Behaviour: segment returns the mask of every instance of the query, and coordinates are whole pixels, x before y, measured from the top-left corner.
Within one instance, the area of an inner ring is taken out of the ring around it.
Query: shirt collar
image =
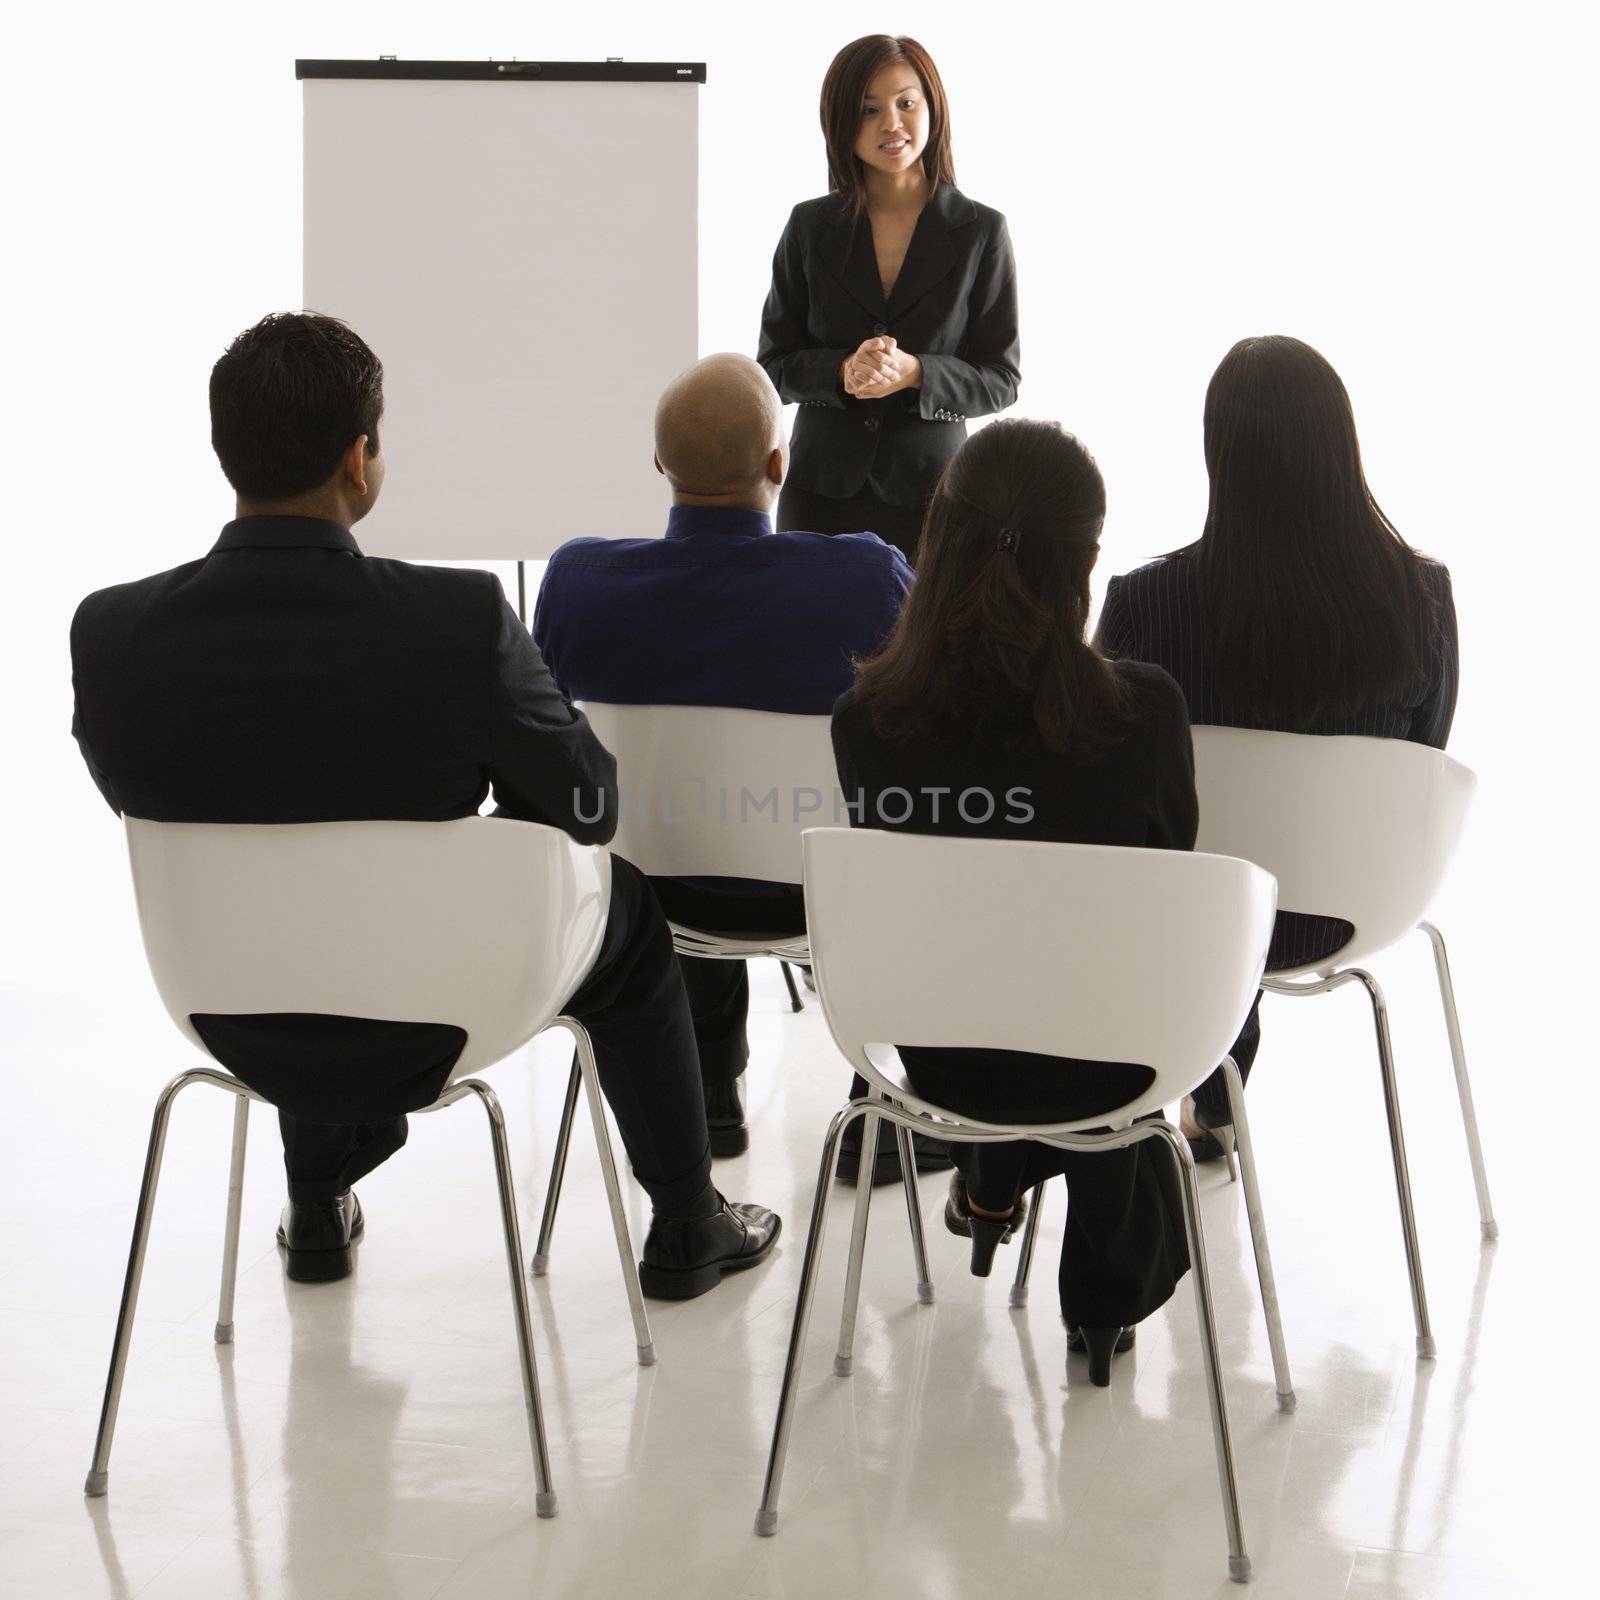
[[[225,525],[211,553],[247,548],[316,548],[339,551],[361,557],[362,553],[351,532],[339,523],[319,518],[285,515],[254,515],[236,519]]]
[[[670,508],[666,533],[667,538],[684,538],[704,534],[751,538],[772,533],[771,517],[766,513],[750,508],[674,506]]]

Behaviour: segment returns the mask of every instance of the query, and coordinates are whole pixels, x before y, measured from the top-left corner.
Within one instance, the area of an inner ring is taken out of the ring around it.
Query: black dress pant
[[[865,492],[845,498],[835,498],[786,484],[780,494],[775,525],[777,531],[807,531],[828,534],[874,532],[886,543],[897,546],[914,566],[926,502],[911,506],[893,505]]]
[[[1353,938],[1354,928],[1343,920],[1292,913],[1278,913],[1266,964],[1266,972],[1281,971],[1322,961],[1332,956]],[[1244,1026],[1230,1052],[1240,1072],[1241,1080],[1247,1082],[1261,1043],[1259,1011],[1262,995],[1259,991]],[[1224,1074],[1219,1066],[1194,1092],[1195,1105],[1214,1123],[1227,1122],[1231,1117]]]
[[[974,1202],[985,1211],[1005,1212],[1025,1190],[1059,1173],[1067,1179],[1068,1213],[1059,1271],[1061,1312],[1074,1327],[1133,1326],[1168,1300],[1189,1265],[1178,1180],[1170,1151],[1153,1138],[1127,1148],[1093,1152],[1066,1151],[1027,1141],[980,1145],[952,1143],[952,1154]],[[1125,1063],[1067,1062],[1024,1052],[906,1048],[899,1051],[911,1086],[930,1102],[985,1121],[1071,1121],[1113,1110],[1137,1096],[1152,1081],[1149,1068]]]
[[[634,1174],[660,1214],[691,1212],[710,1184],[710,1152],[693,1023],[666,921],[647,880],[627,861],[613,857],[610,911],[600,955],[566,1009],[591,1035],[601,1087],[613,1113]],[[304,1202],[333,1196],[372,1170],[406,1142],[405,1110],[428,1104],[443,1089],[454,1055],[426,1084],[412,1084],[405,1105],[376,1105],[373,1120],[332,1126],[280,1111],[290,1197]],[[252,1071],[233,1067],[250,1084]],[[304,1095],[295,1098],[296,1110],[305,1110]],[[394,1028],[394,1024],[368,1023],[369,1028]]]
[[[749,998],[748,963],[740,960],[678,956],[691,1016],[702,1082],[706,1086],[731,1084],[746,1069],[749,1054],[746,1030]],[[692,880],[657,878],[650,880],[667,919],[685,927],[731,937],[791,937],[805,932],[804,893],[799,885],[754,886],[736,893],[708,888]]]

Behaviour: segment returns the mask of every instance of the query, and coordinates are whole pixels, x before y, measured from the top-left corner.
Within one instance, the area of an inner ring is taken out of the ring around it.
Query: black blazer
[[[73,618],[71,640],[76,704],[73,730],[96,782],[114,811],[153,820],[265,823],[380,819],[444,820],[476,814],[491,785],[502,814],[561,827],[584,843],[606,843],[616,826],[615,764],[582,715],[567,704],[493,574],[363,557],[351,533],[336,523],[297,517],[250,517],[231,522],[205,559],[89,595]]]
[[[951,726],[939,740],[890,741],[882,737],[852,688],[834,704],[831,733],[842,793],[852,809],[851,825],[930,834],[1193,850],[1199,819],[1190,726],[1180,690],[1161,669],[1131,660],[1115,664],[1135,712],[1125,741],[1091,762],[1053,752],[1028,727],[1014,737],[974,737],[971,728]],[[979,791],[962,809],[956,801],[968,791]],[[981,797],[994,796],[992,809]],[[895,790],[892,809],[886,795]]]
[[[1193,546],[1109,581],[1097,638],[1106,655],[1152,662],[1164,668],[1183,689],[1192,724],[1268,728],[1274,724],[1249,705],[1225,699],[1217,692],[1198,579],[1197,546]],[[1457,622],[1448,568],[1426,559],[1421,564],[1422,584],[1429,611],[1422,642],[1423,672],[1388,702],[1368,704],[1351,713],[1323,719],[1302,731],[1324,735],[1359,735],[1406,739],[1443,749],[1453,720],[1459,678]]]
[[[88,596],[73,620],[74,732],[95,781],[114,811],[154,820],[265,823],[382,819],[444,820],[476,814],[491,785],[502,815],[558,826],[587,844],[608,842],[617,825],[615,764],[584,718],[566,703],[493,574],[363,557],[352,535],[339,524],[306,518],[253,516],[230,523],[205,559]],[[210,1051],[249,1085],[298,1119],[343,1124],[392,1117],[433,1100],[466,1040],[460,1029],[446,1024],[275,1015],[194,1017]]]
[[[852,226],[850,202],[836,193],[796,205],[776,249],[757,356],[784,400],[800,404],[792,434],[790,479],[796,487],[840,499],[866,491],[891,505],[920,505],[966,435],[965,418],[997,412],[1015,402],[1020,378],[1015,264],[1004,216],[942,183],[921,213],[891,296],[884,300],[868,218]],[[840,365],[865,339],[887,333],[923,363],[922,386],[875,401],[847,397],[837,377]]]
[[[1268,728],[1274,723],[1250,705],[1226,699],[1217,691],[1199,584],[1195,545],[1109,581],[1096,640],[1108,656],[1156,663],[1182,688],[1192,724]],[[1424,636],[1422,674],[1387,703],[1374,703],[1297,731],[1326,735],[1359,735],[1406,739],[1443,749],[1452,723],[1458,688],[1458,626],[1448,569],[1438,562],[1422,562],[1423,589],[1430,605]],[[1300,966],[1329,957],[1350,940],[1354,929],[1341,919],[1290,912],[1279,913],[1267,965],[1270,970]]]

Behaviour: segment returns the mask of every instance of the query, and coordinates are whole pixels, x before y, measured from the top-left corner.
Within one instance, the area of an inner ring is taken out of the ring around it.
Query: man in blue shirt
[[[788,465],[780,399],[761,367],[743,355],[719,354],[704,359],[672,381],[659,401],[655,422],[655,466],[671,485],[672,503],[664,538],[576,538],[554,553],[541,586],[533,628],[535,641],[564,695],[577,702],[719,706],[826,716],[853,678],[853,661],[874,652],[893,626],[913,576],[902,554],[870,532],[835,535],[772,531],[771,514]],[[698,1041],[714,1155],[739,1154],[749,1145],[737,1083],[747,1061],[748,979],[744,962],[680,957]],[[669,919],[712,932],[795,934],[805,927],[800,886],[653,879]],[[883,1139],[879,1178],[899,1176],[894,1142]],[[841,1174],[851,1175],[859,1160],[859,1121],[854,1162],[841,1162]]]

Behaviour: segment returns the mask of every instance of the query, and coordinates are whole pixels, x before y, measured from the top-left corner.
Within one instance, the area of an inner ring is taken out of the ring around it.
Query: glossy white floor
[[[370,1229],[353,1279],[335,1286],[288,1286],[270,1236],[281,1191],[274,1126],[258,1110],[251,1139],[235,1345],[212,1343],[229,1112],[224,1097],[193,1089],[176,1115],[107,1499],[82,1498],[151,1098],[188,1051],[157,1011],[142,974],[74,1010],[37,994],[14,1010],[0,1314],[0,1590],[9,1598],[243,1596],[249,1600],[602,1595],[741,1597],[1041,1595],[1221,1595],[1230,1591],[1192,1301],[1186,1284],[1100,1391],[1064,1355],[1052,1273],[1064,1203],[1054,1188],[1027,1311],[1007,1309],[1005,1277],[977,1281],[936,1219],[943,1183],[923,1180],[938,1301],[916,1304],[898,1191],[877,1193],[854,1378],[830,1371],[849,1191],[839,1189],[777,1538],[752,1535],[820,1131],[845,1086],[816,1003],[792,1017],[774,965],[756,969],[749,1157],[718,1167],[724,1189],[781,1207],[789,1229],[774,1261],[692,1304],[652,1309],[659,1365],[637,1368],[591,1145],[578,1142],[550,1277],[534,1287],[538,1340],[561,1511],[536,1521],[485,1126],[470,1104],[414,1123],[409,1148],[361,1187]],[[1329,1597],[1559,1594],[1578,1523],[1579,1478],[1556,1465],[1594,1386],[1582,1345],[1560,1358],[1563,1260],[1540,1206],[1554,1147],[1529,1148],[1502,1123],[1510,1001],[1493,993],[1475,935],[1458,941],[1457,965],[1503,1239],[1481,1248],[1430,967],[1422,940],[1387,961],[1439,1360],[1416,1362],[1368,1017],[1353,994],[1272,1002],[1252,1108],[1300,1409],[1277,1413],[1238,1188],[1206,1168],[1205,1209],[1256,1596]],[[512,1128],[529,1249],[565,1072],[554,1040],[495,1070]]]

